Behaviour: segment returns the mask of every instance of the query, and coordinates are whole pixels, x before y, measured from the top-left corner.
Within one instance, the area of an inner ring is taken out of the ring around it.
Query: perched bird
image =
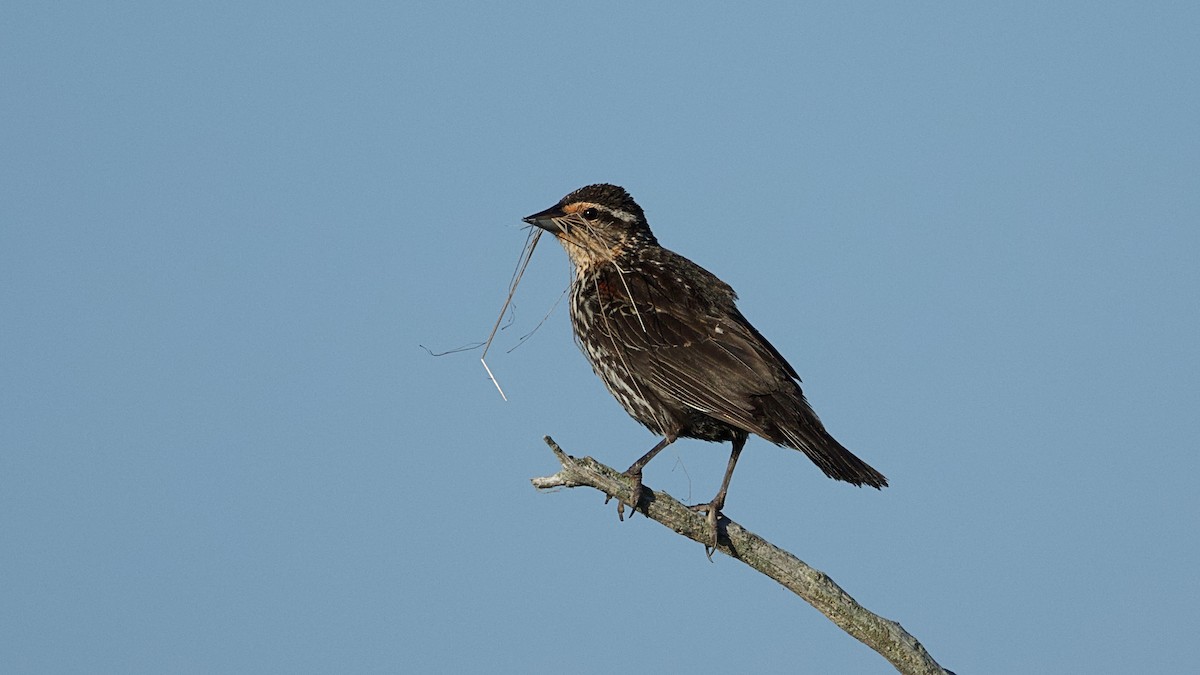
[[[732,450],[719,492],[709,503],[691,507],[705,513],[713,536],[706,548],[710,557],[717,544],[719,514],[724,505],[732,473],[749,434],[804,452],[827,476],[861,486],[886,487],[886,477],[850,452],[828,433],[804,397],[796,371],[736,308],[733,288],[685,257],[660,246],[640,207],[622,187],[598,183],[575,190],[550,207],[523,220],[553,234],[564,247],[574,267],[569,304],[574,336],[595,372],[629,415],[663,439],[624,472],[634,484],[631,508],[635,513],[642,497],[642,469],[656,455],[679,437],[732,443]],[[624,504],[619,502],[618,513],[623,516]]]

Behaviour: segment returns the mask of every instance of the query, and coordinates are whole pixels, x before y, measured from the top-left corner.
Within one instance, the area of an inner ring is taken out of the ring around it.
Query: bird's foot
[[[713,554],[717,547],[719,536],[718,526],[721,515],[720,509],[724,505],[717,500],[712,502],[694,505],[687,507],[694,511],[706,513],[707,524],[710,532],[710,537],[709,541],[704,543],[706,555],[711,563]]]
[[[637,511],[642,498],[643,492],[642,475],[641,471],[628,470],[621,475],[632,481],[631,500],[629,504],[631,510],[630,514],[631,518]],[[618,502],[617,511],[619,520],[623,521],[626,502],[618,498]],[[612,496],[608,496],[605,501],[606,505]]]

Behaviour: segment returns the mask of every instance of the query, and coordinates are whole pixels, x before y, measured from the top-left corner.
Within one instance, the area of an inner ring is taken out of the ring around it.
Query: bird
[[[832,438],[806,399],[796,371],[781,354],[737,309],[735,290],[708,270],[659,244],[642,209],[624,188],[603,182],[575,189],[549,208],[524,218],[524,222],[552,234],[564,248],[574,269],[569,291],[569,313],[575,340],[595,372],[626,413],[662,439],[623,473],[633,484],[629,506],[634,514],[643,500],[642,472],[654,457],[680,437],[733,444],[720,489],[711,501],[689,507],[707,516],[706,554],[710,559],[719,542],[718,526],[735,466],[750,434],[802,452],[829,477],[859,486],[887,487],[887,478]],[[623,520],[625,503],[618,498],[618,516]]]

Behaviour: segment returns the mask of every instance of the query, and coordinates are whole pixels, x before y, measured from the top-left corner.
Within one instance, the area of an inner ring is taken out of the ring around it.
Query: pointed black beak
[[[565,216],[560,205],[557,204],[545,210],[526,217],[522,221],[552,233],[560,233],[563,229],[553,220]]]

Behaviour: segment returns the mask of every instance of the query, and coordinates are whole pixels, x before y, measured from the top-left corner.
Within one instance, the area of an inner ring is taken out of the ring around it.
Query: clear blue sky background
[[[623,524],[593,490],[538,494],[527,481],[557,468],[540,436],[622,468],[656,441],[611,400],[572,343],[563,305],[516,351],[505,353],[551,309],[570,278],[564,253],[548,238],[539,247],[489,361],[512,400],[502,402],[473,353],[428,355],[485,338],[525,236],[520,219],[587,182],[618,182],[634,192],[663,243],[711,269],[741,292],[743,311],[801,371],[809,397],[833,433],[892,479],[883,493],[831,482],[799,454],[753,439],[733,482],[727,514],[834,577],[864,605],[905,625],[943,665],[961,672],[1182,672],[1196,663],[1200,395],[1200,11],[1194,3],[821,4],[752,6],[626,3],[8,3],[0,11],[0,668],[6,673],[421,672],[893,672],[887,663],[772,582],[640,518]],[[680,441],[648,468],[647,484],[693,502],[712,497],[728,448]]]

